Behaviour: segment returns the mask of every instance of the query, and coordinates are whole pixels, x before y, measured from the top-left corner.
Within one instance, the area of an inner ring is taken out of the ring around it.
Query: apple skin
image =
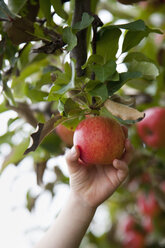
[[[55,131],[56,129],[56,132],[63,142],[67,144],[68,146],[72,146],[73,144],[73,139],[74,131],[71,130],[64,126],[65,125],[60,124],[56,127]]]
[[[150,192],[146,195],[146,194],[142,192],[138,195],[137,200],[137,206],[141,214],[142,214],[146,216],[153,217],[157,215],[160,211],[160,208],[153,192],[152,191]]]
[[[80,153],[80,158],[85,164],[90,165],[108,165],[112,163],[115,158],[120,159],[123,153],[125,144],[125,135],[123,129],[118,122],[113,119],[105,117],[99,116],[91,117],[84,120],[80,122],[76,129],[74,133],[73,141],[74,145],[79,147]]]
[[[144,119],[138,123],[137,124],[137,130],[138,134],[144,143],[148,146],[154,148],[161,148],[165,147],[165,107],[154,107],[146,110],[145,113],[146,115]]]
[[[135,230],[134,230],[127,232],[127,233],[124,238],[123,245],[124,248],[144,248],[145,246],[145,239],[144,235],[139,232]]]
[[[153,232],[154,229],[153,224],[152,217],[148,216],[144,216],[142,220],[142,225],[144,229],[147,233],[149,233]]]
[[[126,234],[127,232],[131,231],[135,228],[136,224],[136,222],[133,216],[129,215],[123,220],[124,221],[120,223],[122,231]]]

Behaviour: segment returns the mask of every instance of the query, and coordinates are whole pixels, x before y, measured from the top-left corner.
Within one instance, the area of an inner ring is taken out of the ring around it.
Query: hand
[[[126,178],[128,174],[128,165],[131,161],[133,152],[133,148],[129,140],[126,138],[125,147],[125,151],[121,160],[115,159],[112,165],[97,165],[87,166],[83,165],[79,162],[79,158],[80,154],[78,147],[73,147],[66,155],[66,159],[70,175],[70,185],[72,193],[76,194],[82,201],[85,204],[90,207],[95,208],[103,202],[110,196],[112,195],[117,188]]]

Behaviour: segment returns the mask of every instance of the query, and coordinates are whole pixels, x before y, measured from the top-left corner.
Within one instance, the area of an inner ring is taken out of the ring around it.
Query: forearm
[[[83,203],[74,193],[70,193],[70,195],[67,202],[65,206],[62,210],[52,226],[38,244],[35,248],[70,248],[68,247],[74,248],[78,248],[84,235],[85,235],[87,229],[95,213],[96,209],[92,208],[91,208]]]

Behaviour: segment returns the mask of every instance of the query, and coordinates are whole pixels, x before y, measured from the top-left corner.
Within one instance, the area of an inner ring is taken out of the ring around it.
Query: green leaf
[[[36,23],[34,23],[33,27],[34,25],[34,34],[33,35],[39,39],[47,41],[51,41],[50,37],[49,37],[46,35],[45,34],[43,30],[42,26],[41,26]]]
[[[60,99],[58,102],[58,110],[61,115],[63,114],[64,108],[64,104],[62,100]]]
[[[5,168],[10,164],[15,164],[17,163],[24,158],[24,155],[23,155],[29,144],[30,139],[28,138],[24,140],[18,145],[15,145],[12,150],[5,158],[2,164],[2,166],[0,172],[1,174]]]
[[[116,91],[117,91],[128,81],[134,78],[138,78],[142,77],[142,74],[140,72],[134,71],[132,72],[128,72],[120,73],[119,76],[120,76],[120,80],[118,81],[110,81],[107,83],[107,87],[109,96],[113,95]]]
[[[76,112],[80,112],[83,110],[81,109],[80,109],[79,105],[77,104],[79,103],[77,103],[70,98],[68,98],[65,103],[64,106],[64,111],[66,115],[69,115],[71,111],[72,113],[73,111]]]
[[[161,34],[162,32],[160,30],[156,29],[152,29],[147,26],[146,25],[143,20],[139,20],[128,24],[122,25],[125,29],[129,30],[126,34],[124,40],[122,48],[122,52],[125,52],[129,50],[133,47],[134,47],[139,44],[142,39],[146,37],[151,33],[153,32]],[[120,26],[121,28],[121,25]]]
[[[146,26],[143,20],[140,19],[129,23],[124,24],[116,25],[118,28],[125,29],[132,31],[144,31],[146,30]]]
[[[106,28],[111,29],[119,28],[121,29],[125,29],[131,31],[145,31],[149,30],[149,32],[155,32],[161,34],[163,33],[158,29],[152,29],[147,26],[143,20],[140,19],[138,20],[124,24],[112,25],[104,25],[104,27],[102,29]]]
[[[98,84],[100,85],[97,85],[94,89],[89,92],[89,94],[93,96],[97,96],[101,98],[103,102],[104,101],[108,98],[108,93],[107,86],[103,84]]]
[[[89,15],[88,13],[84,12],[82,16],[82,20],[81,21],[76,23],[76,24],[73,25],[72,29],[75,30],[79,31],[84,29],[88,27],[90,25],[91,25],[94,19],[94,17]]]
[[[25,95],[29,97],[32,101],[33,102],[45,101],[47,96],[48,96],[48,93],[40,90],[35,89],[33,86],[27,83],[25,86]]]
[[[70,82],[66,85],[62,87],[61,86],[61,90],[60,88],[56,93],[62,95],[68,91],[68,90],[73,89],[74,89],[75,85],[75,63],[72,61],[71,60],[72,75]]]
[[[32,74],[40,72],[40,71],[43,67],[48,65],[48,63],[49,63],[47,59],[42,59],[44,60],[34,62],[29,65],[22,70],[20,76],[16,77],[13,77],[12,86],[12,87],[16,87],[15,86],[23,83],[21,82],[24,81],[28,76],[32,76]]]
[[[7,111],[8,109],[6,105],[8,105],[6,103],[6,99],[4,99],[4,100],[0,105],[0,113]]]
[[[52,19],[51,14],[51,4],[50,0],[44,1],[46,0],[39,0],[41,10],[47,20],[47,21],[49,25]]]
[[[75,34],[73,33],[71,28],[70,27],[66,27],[65,29],[64,27],[63,34],[62,38],[63,36],[63,41],[69,45],[67,47],[66,50],[71,51],[77,44],[77,38]]]
[[[100,65],[94,64],[92,67],[92,68],[95,73],[96,77],[100,82],[104,82],[111,76],[115,73],[116,69],[116,63],[112,60],[109,61],[105,64],[104,65]]]
[[[11,144],[12,142],[11,143],[12,136],[16,133],[14,131],[10,132],[9,131],[4,134],[5,135],[0,136],[0,144],[6,143]]]
[[[54,156],[56,155],[60,155],[62,153],[61,140],[58,135],[55,134],[55,131],[52,132],[52,133],[45,137],[43,141],[40,146],[48,152],[53,154]]]
[[[115,59],[116,54],[118,50],[118,46],[119,38],[121,34],[121,33],[120,29],[117,28],[113,29],[109,29],[105,27],[102,31],[102,29],[98,32],[97,39],[97,46],[96,53],[97,55],[101,55],[104,59],[104,63],[105,63],[111,59],[111,60]]]
[[[134,47],[139,44],[142,39],[148,36],[149,33],[146,31],[135,31],[137,32],[132,31],[128,31],[125,36],[122,48],[122,52],[125,52],[129,50],[133,47]]]
[[[159,75],[159,71],[156,65],[153,63],[145,61],[140,62],[135,60],[134,60],[130,63],[126,63],[127,67],[130,72],[137,71],[141,73],[143,78],[148,80],[152,80],[157,79],[155,78]]]
[[[23,7],[27,1],[28,0],[8,0],[8,5],[10,10],[13,12],[17,14]]]
[[[0,19],[6,20],[7,21],[11,21],[11,19],[13,19],[17,16],[15,14],[10,11],[8,7],[3,0],[0,0]]]
[[[144,55],[143,53],[139,52],[132,52],[130,53],[124,58],[123,62],[130,62],[134,60],[139,61],[139,62],[142,61],[152,62],[154,61]]]
[[[62,2],[61,0],[50,0],[52,5],[53,5],[53,7],[56,13],[62,18],[66,20],[68,18],[68,14],[64,11],[63,7]]]

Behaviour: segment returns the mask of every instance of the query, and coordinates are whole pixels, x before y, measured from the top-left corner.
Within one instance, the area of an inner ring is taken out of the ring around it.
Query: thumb
[[[80,152],[77,146],[73,146],[72,149],[71,149],[67,152],[65,157],[68,167],[70,173],[72,174],[78,171],[80,166],[78,161],[80,154]]]

